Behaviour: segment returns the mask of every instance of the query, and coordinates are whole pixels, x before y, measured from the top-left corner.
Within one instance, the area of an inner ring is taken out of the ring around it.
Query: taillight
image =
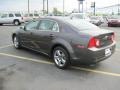
[[[114,42],[115,38],[115,34],[114,32],[111,36],[111,41]]]
[[[92,37],[89,42],[88,47],[88,48],[99,47],[100,45],[100,40],[95,38],[96,37]]]
[[[23,20],[23,16],[21,19]]]

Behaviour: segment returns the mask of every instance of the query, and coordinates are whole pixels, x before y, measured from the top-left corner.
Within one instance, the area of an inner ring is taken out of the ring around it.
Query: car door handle
[[[52,37],[56,36],[53,34],[48,35],[51,37]]]

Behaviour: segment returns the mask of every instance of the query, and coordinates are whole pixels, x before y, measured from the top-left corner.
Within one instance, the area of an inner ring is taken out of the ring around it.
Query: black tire
[[[56,66],[61,69],[66,69],[70,64],[70,60],[69,55],[67,51],[67,50],[62,47],[58,47],[54,48],[52,56],[53,56],[53,59]],[[56,57],[58,51],[60,51],[61,55],[60,57],[59,55]],[[56,58],[59,57],[59,59]],[[64,64],[62,65],[59,64]]]
[[[19,20],[14,20],[14,25],[19,26],[17,25],[21,25],[20,24]]]
[[[17,35],[13,36],[13,42],[14,46],[16,49],[20,49],[21,47],[20,42],[17,36],[15,36]]]
[[[0,26],[4,25],[0,23]]]
[[[112,27],[113,26],[109,23],[108,22],[108,27]]]

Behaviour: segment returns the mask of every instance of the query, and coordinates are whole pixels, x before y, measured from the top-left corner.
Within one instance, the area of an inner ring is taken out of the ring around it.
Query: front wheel
[[[56,47],[53,52],[53,56],[54,62],[57,67],[61,69],[63,69],[67,68],[70,63],[69,56],[69,55],[66,49],[65,49],[61,47]]]
[[[13,43],[15,48],[18,49],[21,47],[20,44],[19,40],[17,36],[14,36],[13,39]]]

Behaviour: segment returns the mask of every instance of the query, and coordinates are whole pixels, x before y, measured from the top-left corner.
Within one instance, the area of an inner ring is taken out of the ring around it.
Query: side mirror
[[[26,30],[25,26],[20,26],[20,29],[25,30]]]

